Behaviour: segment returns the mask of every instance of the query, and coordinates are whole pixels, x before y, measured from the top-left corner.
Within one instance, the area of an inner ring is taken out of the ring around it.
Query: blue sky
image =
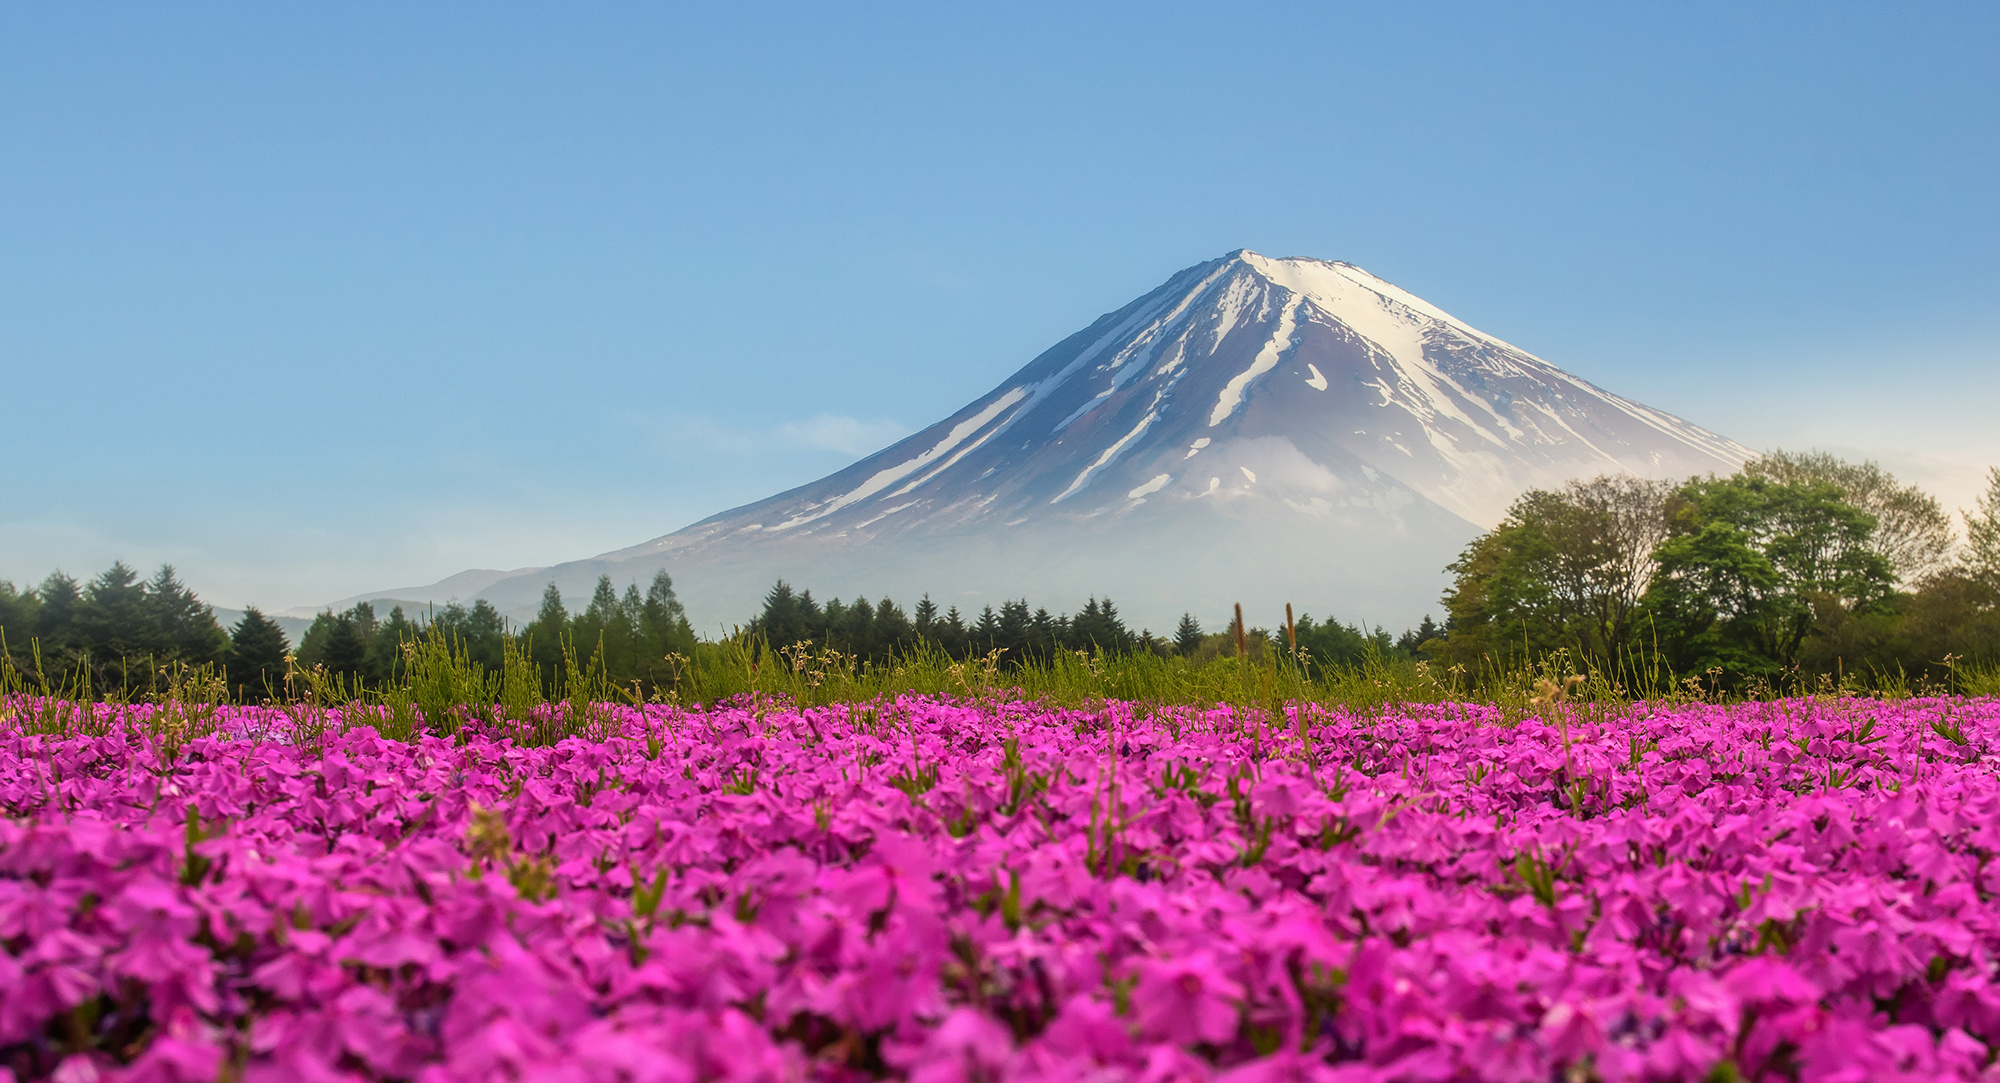
[[[959,407],[1054,342],[1188,265],[1235,248],[1348,260],[1597,383],[1757,446],[1818,447],[1875,459],[1962,505],[2000,454],[2000,64],[2000,5],[865,5],[734,6],[346,4],[7,5],[0,14],[0,579],[172,561],[210,601],[281,609],[480,568],[551,563],[631,544],[815,477]]]

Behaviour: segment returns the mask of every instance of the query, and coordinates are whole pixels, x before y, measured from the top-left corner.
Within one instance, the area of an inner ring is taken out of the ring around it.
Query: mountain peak
[[[735,616],[776,577],[829,593],[967,593],[964,603],[1030,594],[1053,605],[1079,605],[1085,594],[1115,592],[1139,620],[1169,624],[1183,608],[1218,609],[1233,601],[1334,603],[1349,615],[1413,616],[1441,583],[1443,565],[1524,490],[1611,471],[1673,476],[1734,468],[1749,451],[1690,423],[1602,390],[1464,322],[1353,264],[1300,257],[1276,259],[1244,249],[1188,269],[1044,352],[987,394],[940,421],[822,480],[716,516],[654,541],[571,566],[591,581],[600,573],[640,578],[668,566],[694,609],[703,596],[733,598],[715,616]],[[544,580],[538,573],[520,603],[530,610]]]

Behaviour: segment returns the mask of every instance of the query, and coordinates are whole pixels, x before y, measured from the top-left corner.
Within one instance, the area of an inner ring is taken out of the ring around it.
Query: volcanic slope
[[[1265,624],[1289,601],[1318,614],[1401,625],[1435,608],[1445,565],[1524,490],[1610,471],[1672,477],[1734,469],[1749,450],[1695,425],[1595,387],[1347,263],[1237,252],[1178,273],[1157,289],[1066,339],[959,412],[823,480],[723,513],[653,541],[584,561],[512,574],[479,591],[509,613],[527,613],[551,579],[574,604],[601,573],[623,584],[668,568],[699,625],[744,619],[779,577],[824,596],[892,596],[907,606],[923,593],[967,611],[1014,596],[1065,609],[1108,594],[1131,620],[1164,630],[1186,609],[1213,620],[1239,599]]]

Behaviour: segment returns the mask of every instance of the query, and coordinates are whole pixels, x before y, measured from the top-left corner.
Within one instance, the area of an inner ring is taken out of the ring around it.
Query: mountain
[[[892,596],[907,606],[924,593],[969,612],[1010,597],[1073,610],[1089,595],[1114,598],[1131,621],[1165,631],[1185,609],[1213,622],[1240,600],[1254,623],[1274,623],[1288,601],[1311,613],[1399,626],[1435,609],[1447,563],[1526,489],[1616,470],[1671,477],[1734,469],[1750,450],[1673,416],[1610,393],[1465,323],[1351,264],[1304,258],[1273,259],[1246,250],[1190,268],[1045,352],[987,394],[939,422],[822,480],[720,514],[663,537],[588,560],[506,574],[475,589],[511,615],[530,614],[549,580],[579,605],[600,573],[640,583],[667,567],[697,623],[710,628],[749,616],[778,577],[828,596]]]

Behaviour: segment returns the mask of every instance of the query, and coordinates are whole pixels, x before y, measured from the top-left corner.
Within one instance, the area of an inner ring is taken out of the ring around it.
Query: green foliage
[[[1177,628],[1174,643],[1176,653],[1183,657],[1190,657],[1199,649],[1204,638],[1201,626],[1191,613],[1184,612]]]
[[[38,673],[67,675],[87,670],[90,656],[89,641],[83,629],[85,602],[77,580],[59,571],[50,574],[39,587],[34,640],[39,646],[33,669]]]
[[[1031,609],[1026,599],[1005,601],[997,610],[989,606],[969,625],[954,607],[942,616],[926,595],[913,622],[892,599],[817,602],[809,591],[798,591],[782,580],[766,596],[763,609],[745,629],[754,640],[781,652],[803,645],[813,650],[829,649],[879,664],[910,653],[923,644],[958,660],[996,652],[1009,665],[1046,662],[1065,652],[1121,654],[1140,649],[1166,651],[1169,645],[1128,629],[1111,599],[1090,598],[1075,615],[1055,615],[1045,608]]]
[[[254,701],[261,698],[277,698],[281,695],[290,645],[281,628],[263,615],[256,606],[247,607],[232,633],[227,665],[230,689],[240,701]]]
[[[6,659],[19,669],[39,673],[52,685],[70,685],[86,674],[92,694],[115,693],[127,697],[154,689],[173,666],[215,666],[223,660],[230,642],[209,608],[181,583],[170,566],[162,566],[152,580],[142,580],[134,570],[119,561],[82,587],[70,576],[54,572],[36,590],[20,591],[9,583],[0,583],[0,631],[11,644]]]
[[[1905,485],[1871,461],[1853,465],[1824,452],[1794,453],[1778,450],[1746,463],[1741,475],[1789,485],[1826,484],[1838,491],[1840,501],[1875,518],[1876,525],[1867,546],[1888,561],[1900,581],[1914,583],[1945,568],[1950,562],[1953,539],[1951,520],[1937,500],[1914,485]]]
[[[570,633],[570,617],[556,584],[551,582],[546,587],[535,618],[524,631],[529,646],[528,657],[540,675],[540,682],[544,688],[554,688],[562,671],[563,646]]]
[[[1298,654],[1302,664],[1315,668],[1326,666],[1355,667],[1363,665],[1372,657],[1385,657],[1400,653],[1388,633],[1379,627],[1369,631],[1330,618],[1324,621],[1316,621],[1307,613],[1296,620],[1295,629]]]
[[[1654,550],[1665,533],[1664,506],[1669,486],[1643,479],[1611,476],[1570,484],[1559,491],[1533,490],[1519,498],[1496,529],[1475,541],[1448,569],[1456,580],[1446,599],[1449,633],[1439,652],[1463,665],[1482,658],[1533,657],[1564,650],[1579,658],[1608,662],[1633,641],[1639,604],[1652,569]]]
[[[1430,656],[1474,680],[1558,655],[1636,689],[1658,689],[1690,676],[1730,688],[1814,688],[1819,680],[1868,683],[1886,691],[1919,683],[1962,688],[1972,665],[2000,665],[2000,469],[1977,511],[1967,512],[1968,546],[1962,558],[1949,562],[1950,524],[1934,499],[1868,463],[1853,465],[1824,454],[1779,452],[1754,460],[1736,477],[1693,479],[1679,486],[1627,478],[1603,478],[1521,496],[1499,527],[1473,542],[1453,565],[1446,629],[1411,632],[1396,646]]]
[[[490,718],[500,690],[500,681],[471,657],[466,647],[449,633],[423,636],[403,643],[407,677],[404,684],[419,718],[435,733],[455,736],[470,721]]]
[[[217,621],[211,609],[178,579],[171,565],[163,565],[144,589],[143,602],[152,639],[150,652],[155,663],[165,665],[212,666],[221,662],[229,649],[229,638]]]
[[[1835,486],[1818,482],[1787,484],[1741,475],[1725,479],[1698,479],[1683,486],[1668,503],[1669,537],[1655,550],[1656,573],[1642,606],[1659,632],[1670,664],[1682,672],[1724,671],[1734,682],[1763,681],[1775,686],[1796,666],[1822,611],[1877,612],[1888,602],[1894,581],[1893,566],[1871,545],[1876,518],[1842,502]]]
[[[0,580],[0,639],[7,639],[10,646],[0,652],[0,666],[9,663],[21,669],[31,668],[32,656],[29,652],[37,626],[40,600],[32,590],[18,590],[12,582]]]
[[[1976,509],[1966,513],[1967,549],[1941,567],[1936,502],[1871,465],[1774,451],[1735,476],[1671,484],[1609,477],[1522,495],[1502,522],[1454,561],[1444,627],[1430,620],[1394,639],[1384,630],[1303,615],[1275,632],[1235,625],[1214,635],[1184,613],[1170,641],[1128,627],[1113,601],[1093,597],[1071,615],[1012,599],[969,615],[925,597],[908,613],[890,598],[822,601],[779,581],[744,628],[719,642],[699,642],[664,570],[642,589],[601,575],[582,611],[572,614],[551,582],[533,621],[516,630],[487,602],[379,617],[369,602],[317,616],[288,660],[284,634],[255,608],[228,635],[168,566],[146,581],[120,563],[83,584],[59,572],[26,591],[0,582],[0,667],[19,688],[61,689],[72,698],[155,697],[180,674],[225,665],[232,698],[283,697],[323,713],[358,703],[395,733],[494,725],[537,742],[592,730],[596,703],[617,699],[696,703],[734,695],[778,696],[809,704],[859,702],[907,691],[1077,700],[1113,696],[1145,702],[1237,702],[1277,714],[1289,696],[1329,697],[1351,704],[1482,694],[1534,702],[1537,685],[1587,675],[1595,696],[1667,696],[1739,691],[1869,686],[1888,692],[1986,687],[2000,671],[2000,469]]]
[[[1966,536],[1965,574],[1996,590],[2000,590],[2000,467],[1989,468],[1988,489],[1979,499],[1974,510],[1964,513]]]
[[[377,645],[378,621],[371,602],[360,602],[350,610],[337,614],[327,610],[318,614],[301,639],[297,654],[297,664],[307,670],[321,670],[345,682],[379,682],[387,678],[388,673],[383,665],[384,653]]]

